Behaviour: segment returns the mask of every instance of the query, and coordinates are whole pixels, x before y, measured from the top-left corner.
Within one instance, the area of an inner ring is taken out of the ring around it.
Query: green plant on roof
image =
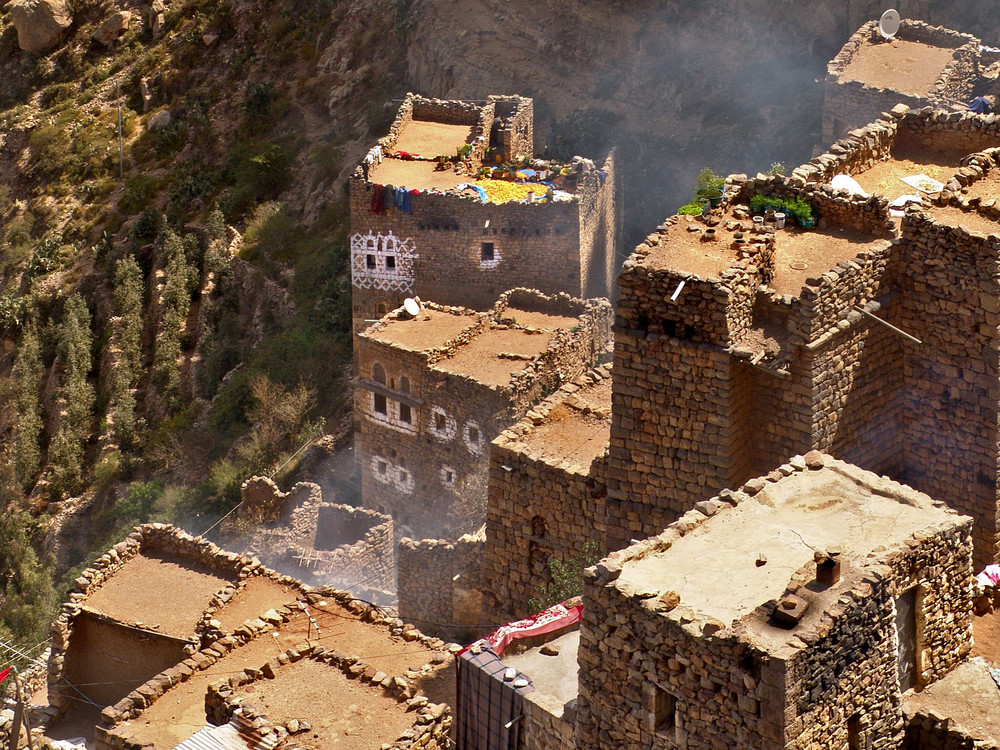
[[[705,167],[698,175],[695,188],[695,197],[701,199],[705,199],[719,195],[723,190],[725,182],[725,176],[715,174],[711,168]]]
[[[472,144],[463,144],[457,148],[457,157],[462,158],[468,157],[472,151]]]
[[[783,176],[785,173],[785,167],[783,163],[779,162],[773,162],[765,173],[770,176]]]

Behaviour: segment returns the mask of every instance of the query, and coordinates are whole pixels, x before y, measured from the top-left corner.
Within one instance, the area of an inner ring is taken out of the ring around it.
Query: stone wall
[[[482,564],[485,542],[485,533],[481,531],[474,535],[466,535],[456,540],[401,540],[398,547],[398,609],[400,618],[415,625],[423,631],[442,638],[468,643],[490,633],[500,622],[490,623],[484,621]]]
[[[395,576],[395,541],[392,517],[371,510],[340,504],[324,503],[319,506],[316,533],[316,545],[314,549],[298,549],[295,553],[303,566],[302,576],[312,580],[315,584],[328,585],[355,590],[361,588],[394,591],[396,587]]]
[[[901,103],[911,107],[920,107],[928,104],[947,107],[954,102],[962,103],[969,100],[979,74],[979,40],[972,36],[906,18],[901,24],[897,38],[955,50],[953,58],[946,64],[931,89],[924,96],[909,95],[890,88],[880,88],[857,81],[840,80],[844,70],[859,50],[865,46],[882,43],[877,21],[870,21],[853,34],[838,54],[828,65],[825,92],[823,126],[823,141],[828,144],[843,137],[852,129],[873,121],[882,113]]]
[[[251,523],[262,523],[278,521],[292,509],[312,497],[318,497],[322,494],[320,487],[312,483],[298,483],[287,493],[281,491],[269,477],[255,476],[241,484],[241,503],[238,515]]]
[[[993,750],[1000,750],[1000,744],[994,741],[972,736],[961,727],[953,726],[948,719],[932,713],[925,714],[917,713],[907,717],[904,740],[901,746],[904,750]]]
[[[565,716],[563,703],[536,691],[523,696],[523,715],[519,745],[524,750],[575,750],[575,715]]]
[[[643,592],[616,582],[625,563],[663,552],[714,514],[723,513],[787,474],[831,460],[812,453],[793,460],[766,478],[754,479],[737,492],[726,491],[698,505],[659,535],[612,554],[585,574],[584,611],[579,655],[580,691],[576,737],[577,748],[636,747],[722,747],[787,748],[845,747],[849,724],[855,722],[865,747],[897,747],[903,727],[896,662],[894,597],[913,586],[918,586],[920,684],[931,682],[957,664],[971,648],[971,544],[969,519],[956,516],[878,551],[862,566],[850,568],[824,599],[825,611],[785,639],[767,645],[752,633],[777,605],[774,600],[729,625],[701,614],[680,602],[664,581],[659,591]],[[811,596],[805,588],[816,572],[810,564],[793,576],[785,592]],[[676,713],[657,727],[668,695]]]
[[[901,293],[893,322],[905,330],[920,331],[921,347],[906,341],[907,435],[905,447],[908,483],[974,517],[977,567],[995,559],[1000,541],[997,501],[998,479],[997,424],[999,403],[997,385],[1000,363],[1000,312],[997,307],[1000,293],[1000,234],[983,236],[934,222],[932,217],[912,210],[903,218],[902,235],[908,249],[900,275]]]
[[[298,719],[295,723],[279,724],[260,714],[252,704],[235,695],[235,689],[263,680],[276,678],[287,665],[305,658],[324,664],[342,672],[345,677],[370,685],[373,691],[404,706],[414,713],[414,723],[402,736],[391,742],[381,744],[383,750],[399,749],[415,747],[433,750],[450,746],[448,738],[452,722],[450,707],[446,704],[429,703],[425,697],[415,695],[416,689],[403,676],[392,676],[367,665],[356,656],[347,656],[316,646],[306,646],[282,653],[259,669],[247,669],[233,677],[209,686],[206,698],[206,712],[211,722],[219,726],[234,720],[241,732],[253,736],[275,734],[281,742],[305,731]],[[325,707],[313,706],[312,710],[318,713],[324,711]]]
[[[541,403],[534,406],[526,418],[501,433],[493,443],[490,458],[490,474],[483,576],[490,621],[507,622],[530,615],[529,599],[540,599],[550,578],[548,562],[553,557],[564,560],[581,559],[605,552],[606,515],[605,506],[606,455],[599,457],[585,466],[566,458],[549,458],[532,451],[524,442],[553,409],[562,404],[584,385],[578,380],[565,386]],[[590,371],[585,377],[590,383],[612,377],[607,366]]]

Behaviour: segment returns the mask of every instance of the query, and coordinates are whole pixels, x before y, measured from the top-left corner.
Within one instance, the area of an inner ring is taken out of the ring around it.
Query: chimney
[[[814,559],[816,563],[816,582],[822,585],[829,586],[836,584],[840,579],[841,575],[840,548],[830,548],[826,552],[818,551],[814,554]]]

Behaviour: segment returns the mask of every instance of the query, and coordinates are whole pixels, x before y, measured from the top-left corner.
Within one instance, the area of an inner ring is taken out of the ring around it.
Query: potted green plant
[[[800,198],[796,198],[786,201],[785,212],[794,217],[799,226],[805,228],[810,228],[815,226],[816,222],[816,216],[812,204],[805,201]]]
[[[707,200],[711,203],[712,207],[717,207],[722,201],[725,182],[725,177],[721,175],[716,175],[711,168],[705,167],[699,174],[696,182],[695,193],[695,198],[703,201]]]

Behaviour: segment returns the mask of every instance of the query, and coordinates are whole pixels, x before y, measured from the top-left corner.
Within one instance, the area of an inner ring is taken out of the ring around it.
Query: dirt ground
[[[390,675],[404,676],[407,669],[416,669],[430,662],[435,654],[419,644],[391,638],[385,629],[361,621],[347,611],[332,602],[310,608],[322,631],[318,636],[304,616],[296,617],[277,631],[278,635],[266,634],[228,654],[211,668],[198,673],[166,693],[135,720],[121,725],[117,732],[142,744],[152,744],[159,750],[170,750],[206,724],[204,700],[208,684],[230,677],[248,667],[259,667],[282,652],[305,640],[308,633],[311,642],[348,654],[353,654]],[[454,704],[454,668],[448,664],[415,681],[419,691],[435,702]]]
[[[943,678],[922,691],[904,695],[904,708],[909,712],[919,710],[923,712],[933,711],[940,715],[949,717],[950,726],[961,730],[986,743],[981,746],[994,746],[990,742],[1000,739],[1000,692],[987,671],[988,666],[983,660],[974,658],[958,666]]]
[[[818,276],[835,267],[838,262],[856,257],[861,250],[890,244],[888,240],[873,240],[872,235],[850,228],[835,227],[821,230],[817,229],[804,230],[792,227],[777,231],[775,245],[775,274],[770,286],[779,293],[798,296],[807,278]]]
[[[538,450],[545,456],[570,460],[586,467],[597,457],[603,454],[610,440],[611,381],[605,378],[595,386],[574,394],[579,401],[581,406],[585,405],[608,416],[592,413],[586,413],[572,406],[559,405],[551,410],[545,422],[535,428],[525,441],[531,449]]]
[[[841,78],[845,81],[859,81],[877,88],[887,88],[915,96],[924,96],[929,92],[947,63],[952,59],[955,50],[928,45],[924,43],[899,39],[862,46],[847,65]]]
[[[983,202],[1000,199],[1000,175],[994,170],[986,175],[983,179],[978,180],[970,185],[968,192],[969,197],[979,197]]]
[[[381,694],[381,689],[367,686],[356,680],[348,680],[337,667],[306,659],[282,668],[274,680],[263,680],[236,690],[236,694],[252,705],[273,723],[284,723],[291,719],[307,720],[312,726],[311,732],[295,735],[295,743],[307,748],[346,750],[366,750],[396,740],[402,732],[413,725],[416,714],[406,712],[405,708],[392,699]]]
[[[228,579],[207,568],[200,567],[183,558],[142,553],[132,558],[105,583],[88,597],[86,606],[122,621],[141,623],[145,627],[178,637],[190,637],[202,614],[215,594],[235,579]]]
[[[419,351],[441,346],[476,323],[476,318],[468,315],[456,315],[431,309],[425,309],[414,318],[402,318],[391,322],[385,327],[371,334],[372,339],[383,342],[401,345],[410,350]]]
[[[502,387],[509,384],[512,374],[526,368],[529,359],[545,351],[552,337],[550,332],[530,334],[518,329],[487,329],[458,350],[454,356],[437,362],[434,368],[450,373],[467,376],[488,386]],[[500,358],[499,353],[516,354],[526,359]]]
[[[522,310],[514,307],[509,307],[504,314],[504,317],[513,318],[519,326],[540,329],[569,329],[579,324],[579,320],[573,317],[554,315],[531,311]]]
[[[471,140],[473,126],[448,124],[427,121],[413,120],[404,127],[397,140],[395,150],[426,157],[455,156],[458,148]]]
[[[982,616],[974,616],[973,625],[974,643],[971,656],[981,656],[994,665],[1000,667],[1000,614],[995,613]]]
[[[963,211],[956,207],[931,207],[928,212],[932,219],[965,229],[971,232],[986,236],[991,234],[1000,236],[1000,222],[987,218],[974,211]]]
[[[406,161],[387,157],[381,163],[369,171],[369,181],[382,185],[389,184],[410,189],[436,189],[442,191],[448,190],[459,184],[472,181],[469,176],[459,174],[452,169],[437,171],[435,162],[419,161]]]
[[[723,229],[721,224],[715,227],[720,237],[714,241],[701,241],[703,224],[681,216],[678,223],[669,227],[662,236],[661,243],[651,251],[649,259],[657,267],[689,272],[703,278],[718,278],[723,270],[729,267],[736,259],[736,254],[731,250],[732,234]],[[695,226],[699,230],[693,232],[688,230],[688,226]],[[746,233],[748,239],[752,236]]]
[[[892,158],[876,164],[864,172],[852,176],[868,194],[882,195],[891,200],[901,195],[910,194],[922,194],[914,188],[899,180],[904,177],[922,174],[944,183],[956,173],[960,165],[960,160],[967,154],[955,152],[946,152],[909,148],[893,151]]]
[[[268,610],[279,607],[297,597],[299,592],[292,588],[281,584],[271,579],[259,576],[249,578],[244,587],[224,606],[215,613],[214,618],[221,622],[223,631],[229,633],[246,621],[257,617]]]

